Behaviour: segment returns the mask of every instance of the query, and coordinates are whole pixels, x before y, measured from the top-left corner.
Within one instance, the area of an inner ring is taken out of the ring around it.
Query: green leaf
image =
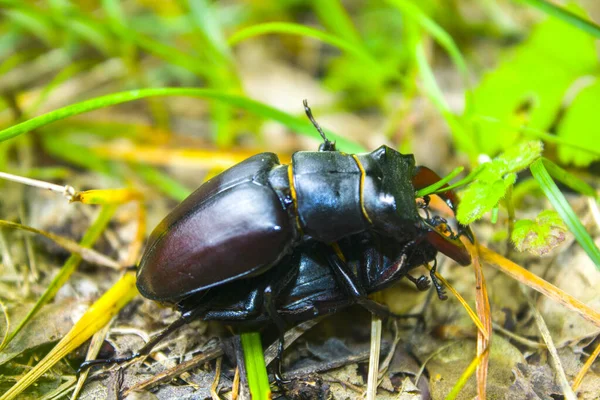
[[[461,224],[467,225],[482,217],[486,213],[492,210],[505,195],[507,190],[516,180],[516,174],[510,174],[503,179],[499,178],[493,181],[476,181],[471,184],[462,192],[461,201],[458,208],[457,219]]]
[[[567,228],[557,212],[553,210],[544,210],[536,217],[535,221],[527,219],[520,220],[515,223],[511,238],[517,250],[522,252],[527,251],[535,255],[540,256],[547,254],[565,240]]]
[[[569,229],[575,236],[576,239],[590,258],[595,264],[600,271],[600,249],[595,245],[594,241],[586,231],[583,225],[569,204],[564,196],[560,191],[545,168],[542,160],[540,158],[530,166],[530,170],[542,189],[546,196],[559,214]]]
[[[537,26],[527,40],[509,53],[505,55],[504,60],[496,70],[486,74],[474,92],[474,102],[479,116],[473,120],[478,134],[478,146],[487,154],[494,154],[516,142],[520,135],[520,130],[506,127],[513,125],[540,130],[547,130],[555,120],[565,94],[574,81],[583,75],[593,72],[598,66],[598,61],[594,38],[579,29],[554,18],[549,18]],[[480,116],[499,120],[498,124],[481,123]],[[577,14],[584,14],[579,8],[571,7]]]
[[[515,145],[488,163],[481,165],[474,182],[469,185],[464,191],[458,208],[457,219],[463,224],[468,224],[480,218],[487,212],[492,210],[505,195],[508,188],[516,182],[516,173],[526,168],[534,161],[540,158],[544,146],[541,141],[529,141]]]
[[[543,143],[540,141],[530,141],[521,143],[510,148],[496,158],[490,163],[485,165],[484,171],[478,177],[479,180],[488,180],[493,181],[509,173],[516,173],[526,168],[534,161],[540,157],[543,150]]]
[[[580,92],[567,109],[558,127],[557,132],[558,136],[572,142],[579,143],[588,147],[597,147],[600,142],[600,81],[596,80],[594,84],[585,88]],[[600,156],[586,152],[561,144],[558,148],[558,157],[561,162],[567,164],[572,164],[579,167],[586,167],[595,161],[600,160]]]

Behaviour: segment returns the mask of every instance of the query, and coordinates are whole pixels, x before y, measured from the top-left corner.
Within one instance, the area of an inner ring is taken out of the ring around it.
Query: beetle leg
[[[125,357],[105,359],[89,360],[86,361],[81,364],[76,373],[78,377],[83,371],[96,366],[103,365],[121,364],[132,360],[142,356],[147,356],[158,343],[185,324],[196,318],[205,311],[204,307],[200,308],[200,307],[182,314],[179,318],[145,344],[141,349],[129,356]]]
[[[382,318],[385,318],[393,315],[386,306],[376,302],[373,300],[368,298],[365,290],[356,277],[348,267],[345,261],[344,261],[333,251],[329,251],[326,255],[329,264],[336,276],[338,282],[346,292],[355,302],[374,314]]]
[[[291,383],[283,378],[282,369],[282,365],[284,346],[285,322],[277,311],[274,300],[274,293],[272,286],[268,285],[264,292],[264,306],[270,318],[276,326],[279,334],[279,338],[277,354],[274,360],[274,376],[277,384],[280,388],[285,384]]]
[[[413,282],[419,291],[425,291],[429,289],[430,285],[430,280],[422,274],[419,278],[415,278],[409,274],[406,274],[406,278]]]
[[[437,260],[434,259],[433,265],[430,271],[430,274],[431,280],[437,292],[439,300],[447,300],[447,296],[444,289],[442,284],[439,281],[435,275],[437,270]]]
[[[263,289],[254,289],[249,293],[248,300],[243,306],[243,309],[211,311],[207,311],[203,317],[204,321],[213,320],[226,322],[229,321],[245,321],[251,319],[252,317],[261,314],[263,303]]]

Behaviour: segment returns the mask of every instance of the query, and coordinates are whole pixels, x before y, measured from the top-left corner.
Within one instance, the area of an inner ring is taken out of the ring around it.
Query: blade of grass
[[[421,197],[435,192],[443,186],[453,179],[463,171],[465,167],[457,167],[449,174],[436,183],[419,190],[417,192],[416,196]],[[444,191],[447,191],[448,189],[444,187]]]
[[[478,245],[479,252],[481,260],[496,268],[520,282],[532,288],[580,315],[585,319],[600,327],[600,312],[593,309],[562,290],[518,265],[482,245]]]
[[[425,88],[425,92],[435,106],[445,119],[450,128],[457,146],[468,154],[474,162],[478,154],[473,141],[469,136],[461,121],[452,113],[435,78],[426,56],[423,41],[418,41],[415,47],[415,56],[423,84]]]
[[[484,168],[484,164],[480,164],[474,169],[464,178],[453,184],[445,188],[438,190],[434,191],[432,194],[442,193],[447,191],[456,189],[469,183],[475,179],[478,175]]]
[[[49,286],[36,302],[33,307],[6,340],[3,348],[5,348],[10,342],[23,328],[39,310],[42,306],[52,299],[57,292],[64,284],[75,270],[82,260],[81,256],[77,254],[73,254],[68,259],[53,279]],[[84,235],[79,246],[90,248],[98,239],[106,227],[116,210],[116,206],[105,206],[101,209],[97,218]]]
[[[597,197],[596,191],[589,185],[584,181],[571,174],[548,159],[543,157],[542,160],[544,166],[550,175],[555,179],[574,190],[586,196],[589,196],[595,198]]]
[[[406,0],[387,0],[387,3],[395,7],[406,16],[414,20],[430,34],[442,48],[444,48],[453,61],[462,77],[464,86],[468,89],[470,87],[469,80],[469,75],[467,65],[458,47],[450,35],[446,32],[434,21],[430,18],[417,6],[411,2]]]
[[[47,17],[36,11],[32,8],[24,7],[22,4],[21,7],[17,7],[3,10],[3,15],[8,19],[30,32],[49,47],[53,47],[58,45],[58,37],[56,28],[52,24]]]
[[[202,168],[207,169],[217,168],[222,170],[230,167],[244,160],[257,153],[256,151],[235,151],[215,150],[168,148],[162,146],[120,145],[109,145],[105,146],[95,146],[91,150],[101,157],[114,160],[119,160],[163,166],[176,166],[186,168]]]
[[[577,391],[586,374],[592,366],[597,357],[600,355],[600,342],[596,347],[592,354],[589,356],[584,365],[574,379],[572,389],[573,391]]]
[[[557,5],[551,3],[545,0],[521,0],[521,1],[537,8],[549,15],[561,20],[585,32],[598,38],[600,38],[600,26],[591,21],[585,19]]]
[[[377,395],[379,364],[382,330],[382,322],[380,318],[374,314],[372,315],[371,326],[370,351],[369,356],[369,365],[367,383],[367,387],[366,400],[376,400]]]
[[[321,0],[317,1],[313,1],[312,6],[319,19],[326,27],[330,31],[335,33],[339,37],[349,42],[359,44],[361,43],[361,39],[350,17],[339,0]]]
[[[175,200],[180,202],[190,195],[193,191],[171,177],[155,168],[141,164],[133,166],[134,171],[149,184]]]
[[[241,333],[241,339],[244,355],[250,391],[253,399],[262,400],[266,400],[271,398],[271,393],[265,363],[260,335],[258,332]]]
[[[123,188],[121,189],[109,189],[95,190],[81,191],[77,192],[73,195],[72,202],[80,202],[86,204],[105,205],[114,204],[118,205],[127,203],[133,201],[139,200],[142,198],[142,194],[138,190],[127,188]]]
[[[65,337],[32,369],[24,376],[0,398],[0,400],[10,400],[15,399],[28,387],[65,356],[82,344],[107,323],[118,313],[121,308],[138,294],[135,284],[136,279],[134,272],[128,272],[118,282],[99,299],[89,309],[73,327]]]
[[[478,329],[482,334],[485,338],[489,338],[489,330],[486,329],[481,321],[477,315],[472,309],[467,302],[462,296],[443,276],[436,272],[435,275],[438,280],[454,295],[461,304]],[[427,265],[427,266],[431,271],[431,266]]]
[[[37,234],[45,237],[51,240],[64,249],[71,253],[79,255],[84,261],[94,264],[104,266],[115,269],[121,269],[119,263],[104,255],[90,248],[84,247],[76,242],[64,237],[57,235],[53,233],[41,230],[28,226],[4,220],[0,220],[0,227],[21,230]]]
[[[115,93],[91,99],[55,110],[0,131],[0,142],[49,124],[69,117],[102,108],[154,96],[184,96],[206,98],[222,101],[234,105],[268,119],[272,119],[279,122],[298,133],[320,139],[320,135],[316,131],[314,127],[309,121],[296,117],[257,101],[241,96],[210,89],[184,88],[148,88]],[[326,132],[330,139],[335,140],[339,147],[345,151],[354,153],[364,151],[363,147],[332,133]]]
[[[24,115],[28,117],[36,113],[36,112],[50,96],[60,85],[80,72],[90,67],[91,63],[88,61],[80,61],[78,62],[74,62],[62,69],[54,76],[50,82],[44,84],[36,99],[28,106],[24,113]]]
[[[202,51],[209,51],[213,59],[220,64],[230,64],[233,59],[232,54],[219,22],[219,18],[212,3],[206,0],[186,0],[190,13],[191,20],[197,35],[203,38],[204,45]]]
[[[2,308],[2,312],[4,316],[5,322],[5,330],[3,334],[2,340],[0,343],[0,349],[4,348],[5,346],[5,342],[7,341],[10,330],[10,319],[6,309],[6,307],[2,301],[0,301],[0,308]]]
[[[111,324],[107,323],[105,326],[92,335],[86,356],[86,360],[93,360],[97,358],[97,356],[101,349],[108,332]],[[90,371],[90,369],[86,369],[78,376],[77,382],[70,400],[76,400],[79,396],[79,394],[84,385]]]
[[[472,262],[476,280],[476,304],[477,314],[483,323],[487,331],[492,334],[492,328],[491,313],[487,287],[480,260],[479,247],[475,241],[475,244],[462,235],[461,240],[469,252],[472,258]],[[489,347],[491,336],[487,337],[483,336],[483,331],[479,330],[477,338],[477,353],[478,357],[482,357],[481,363],[477,366],[477,387],[478,397],[482,399],[486,398],[486,388],[488,372],[489,358]]]
[[[453,400],[457,398],[461,391],[464,387],[468,380],[473,374],[481,363],[484,356],[488,354],[487,350],[486,352],[478,355],[469,365],[465,370],[451,390],[445,398],[445,400]]]
[[[87,147],[77,144],[70,140],[70,136],[46,134],[42,136],[42,145],[48,153],[58,158],[104,175],[111,176],[119,176],[113,165],[99,157]]]
[[[572,209],[564,196],[554,182],[544,166],[543,160],[539,159],[532,163],[530,167],[532,174],[539,184],[544,193],[561,217],[569,229],[574,235],[576,239],[590,258],[595,264],[600,271],[600,251],[589,234],[586,231],[583,225],[575,213]]]
[[[494,117],[482,115],[472,115],[471,118],[473,121],[490,123],[499,125],[504,128],[515,130],[524,135],[534,138],[541,139],[547,143],[553,143],[571,147],[595,155],[600,155],[600,151],[592,146],[586,147],[578,143],[571,142],[555,134],[551,134],[542,130],[529,127],[525,125],[511,124]]]
[[[375,68],[376,70],[380,68],[378,62],[368,53],[354,43],[322,31],[316,29],[293,23],[279,22],[266,23],[254,25],[236,32],[228,40],[231,46],[235,45],[242,41],[258,36],[275,33],[282,34],[295,35],[312,38],[328,44],[346,52],[366,62]]]

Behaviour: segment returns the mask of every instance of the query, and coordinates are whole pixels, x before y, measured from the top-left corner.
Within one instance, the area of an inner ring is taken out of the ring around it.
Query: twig
[[[370,349],[369,366],[366,397],[367,400],[375,400],[377,391],[378,383],[379,360],[382,328],[382,322],[380,318],[374,315],[373,314],[371,325],[371,334]]]
[[[222,361],[222,357],[218,357],[220,358],[217,358],[215,372],[215,377],[213,382],[211,386],[210,392],[212,400],[220,400],[220,398],[218,394],[218,387],[220,378]]]
[[[198,355],[187,361],[177,365],[177,366],[157,374],[150,379],[137,384],[126,390],[123,394],[124,398],[133,392],[151,388],[159,384],[172,379],[179,375],[192,369],[203,363],[214,359],[223,355],[223,351],[221,347],[217,347],[206,352]]]
[[[76,192],[76,191],[72,186],[68,185],[63,186],[39,180],[24,177],[3,172],[0,172],[0,178],[27,185],[56,192],[61,194],[65,196],[68,200],[71,200]]]
[[[535,306],[530,296],[522,286],[521,289],[527,300],[532,311],[536,323],[549,352],[551,363],[556,373],[560,385],[563,391],[563,394],[567,400],[576,400],[577,398],[570,386],[563,368],[556,348],[553,342],[551,335],[543,318]]]

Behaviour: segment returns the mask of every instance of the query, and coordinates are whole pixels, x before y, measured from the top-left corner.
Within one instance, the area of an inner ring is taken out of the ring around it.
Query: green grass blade
[[[35,114],[37,109],[47,100],[57,87],[83,70],[89,67],[90,63],[86,61],[75,61],[58,72],[49,82],[44,85],[36,100],[27,109],[24,113],[27,116]]]
[[[50,154],[65,161],[108,176],[114,176],[116,171],[112,164],[98,156],[92,151],[85,147],[75,143],[67,137],[60,135],[55,136],[49,135],[42,135],[42,144],[45,150]]]
[[[192,193],[192,190],[182,184],[154,167],[139,164],[132,167],[137,174],[141,177],[148,183],[178,202],[182,201]]]
[[[467,153],[473,161],[477,158],[478,152],[475,147],[474,142],[469,136],[466,129],[458,118],[451,111],[436,80],[432,70],[427,60],[422,41],[418,41],[415,47],[415,55],[421,78],[423,82],[426,93],[430,99],[444,117],[452,132],[457,147]]]
[[[241,96],[210,89],[184,88],[149,88],[120,92],[95,98],[61,108],[34,118],[0,131],[0,142],[49,124],[66,118],[102,108],[127,102],[155,96],[184,96],[205,98],[217,100],[234,105],[268,119],[272,119],[281,123],[297,133],[316,138],[320,140],[320,136],[312,125],[307,119],[296,117],[254,100]],[[365,151],[363,147],[353,142],[331,133],[327,132],[331,139],[336,141],[339,148],[347,152],[360,152]]]
[[[435,192],[443,186],[453,179],[464,170],[464,167],[457,167],[448,175],[437,182],[424,188],[417,191],[417,197],[421,197]],[[447,191],[448,189],[444,187],[443,191]]]
[[[42,294],[33,307],[10,335],[4,343],[4,349],[10,342],[37,313],[41,307],[51,300],[68,279],[78,266],[82,260],[81,256],[76,254],[72,254],[65,263],[53,279],[44,293]],[[80,243],[81,247],[87,248],[91,248],[98,239],[106,227],[116,210],[116,206],[103,206],[97,218],[84,235]]]
[[[542,190],[552,204],[576,239],[590,258],[595,264],[600,271],[600,251],[589,234],[586,231],[580,220],[572,209],[564,196],[560,191],[552,179],[550,175],[544,166],[543,160],[539,159],[530,165],[530,169],[534,177],[538,182]]]
[[[565,185],[578,192],[584,195],[589,196],[595,198],[597,197],[596,191],[589,185],[584,181],[571,174],[548,159],[542,158],[544,166],[548,172],[554,179],[559,181]]]
[[[547,14],[563,21],[585,32],[598,38],[600,38],[600,26],[573,13],[561,7],[544,0],[520,0],[539,9]]]
[[[3,16],[29,31],[48,46],[55,46],[58,42],[57,30],[52,25],[46,16],[42,15],[34,10],[22,8],[16,8],[12,9],[7,9],[3,11]]]
[[[209,47],[210,51],[213,55],[218,57],[223,61],[232,61],[232,56],[231,51],[224,35],[217,16],[214,3],[204,0],[187,0],[191,17],[197,32],[204,40],[205,44]]]
[[[444,192],[449,190],[453,190],[457,188],[461,187],[471,182],[478,176],[480,172],[482,172],[485,166],[485,164],[480,164],[480,165],[471,171],[467,176],[455,183],[441,190],[434,191],[433,194]]]
[[[320,0],[312,2],[312,6],[319,19],[328,30],[334,33],[339,37],[350,42],[359,44],[361,43],[361,39],[350,17],[339,0]]]
[[[387,3],[395,7],[406,16],[414,20],[430,34],[440,46],[444,48],[451,58],[456,66],[464,82],[465,87],[469,88],[469,74],[466,62],[460,51],[451,36],[434,21],[430,18],[417,6],[411,2],[406,0],[387,0]]]
[[[252,399],[261,400],[267,400],[271,398],[271,394],[261,341],[260,334],[257,332],[241,333],[241,340],[245,361],[249,387],[251,393]]]
[[[574,148],[595,155],[600,155],[600,150],[591,147],[594,146],[587,146],[567,140],[556,135],[537,129],[521,125],[506,123],[497,118],[489,116],[476,114],[471,116],[471,120],[475,121],[498,125],[504,128],[513,129],[528,137],[540,139],[547,143],[554,143]]]
[[[379,63],[369,54],[360,47],[353,43],[322,31],[294,23],[276,22],[252,25],[235,33],[229,39],[229,44],[232,46],[244,40],[257,36],[276,33],[283,34],[295,35],[312,38],[321,41],[348,53],[368,63],[379,70]]]

